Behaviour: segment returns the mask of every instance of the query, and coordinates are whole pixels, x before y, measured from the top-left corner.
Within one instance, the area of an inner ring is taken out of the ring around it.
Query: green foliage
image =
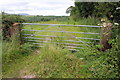
[[[28,55],[35,49],[31,48],[34,46],[29,43],[23,43],[25,44],[21,45],[20,52],[21,54]]]
[[[118,22],[119,23],[120,22],[118,17],[120,16],[118,16],[120,12],[120,10],[117,10],[118,6],[119,8],[120,3],[118,2],[105,2],[107,3],[103,2],[101,3],[96,3],[95,6],[96,10],[94,11],[96,15],[94,16],[101,17],[106,17],[112,22]]]
[[[20,15],[7,14],[7,13],[2,12],[2,28],[3,32],[2,30],[3,39],[8,39],[8,36],[10,36],[10,29],[12,26],[12,24],[17,23],[15,22],[21,23],[25,21],[22,19]]]
[[[118,48],[116,49],[120,50],[120,42],[119,44],[120,38],[120,29],[119,28],[117,29],[112,29],[112,34],[111,38],[110,43],[117,46]]]
[[[89,69],[91,73],[91,76],[95,78],[119,78],[119,76],[120,76],[118,72],[119,68],[118,66],[119,58],[118,60],[119,51],[117,51],[113,49],[110,50],[104,53],[96,54],[96,55],[98,58],[90,64]],[[100,56],[97,56],[98,55]]]
[[[77,18],[80,18],[80,15],[77,8],[72,6],[71,5],[68,9],[67,7],[66,13],[70,13],[70,15],[73,19],[73,20],[77,21],[75,20],[80,20]]]
[[[120,52],[119,50],[115,50],[117,49],[113,46],[113,48],[109,50],[108,50],[105,52],[101,52],[96,50],[96,47],[92,46],[92,48],[90,47],[83,47],[86,49],[82,50],[81,48],[80,52],[75,53],[75,55],[79,58],[83,58],[86,63],[86,65],[84,69],[85,72],[89,74],[88,77],[89,78],[118,78],[120,77],[119,72],[119,63],[120,61],[119,56],[120,58],[119,54]]]
[[[20,47],[18,40],[15,39],[16,38],[11,38],[13,39],[11,42],[5,41],[4,40],[2,44],[3,46],[2,47],[3,51],[2,49],[3,57],[3,63],[6,63],[13,62],[11,61],[18,58],[20,54],[19,55]]]
[[[90,16],[93,17],[102,18],[106,17],[105,18],[107,17],[111,22],[118,22],[119,24],[120,20],[119,22],[119,16],[118,16],[120,12],[120,10],[116,8],[118,8],[120,4],[119,2],[75,2],[74,5],[75,3],[75,7],[71,6],[66,10],[66,13],[70,13],[70,14],[73,18],[75,20],[79,20],[80,17],[82,17],[86,18]]]
[[[31,45],[27,43],[20,45],[20,41],[17,39],[16,38],[15,36],[11,38],[11,41],[8,41],[4,40],[2,44],[2,50],[3,56],[2,54],[3,58],[3,61],[2,59],[3,63],[3,64],[10,63],[13,61],[15,61],[15,60],[20,58],[24,55],[23,54],[27,55],[31,53],[33,49],[31,47],[33,46],[29,46]]]
[[[75,2],[75,7],[76,7],[78,11],[76,12],[78,12],[80,17],[85,17],[86,18],[93,15],[94,5],[94,3],[92,2]]]
[[[99,21],[99,20],[94,17],[89,17],[87,18],[81,18],[77,21],[76,22],[81,25],[98,25]],[[86,30],[86,32],[87,32],[87,31]]]
[[[39,49],[34,51],[33,54],[29,54],[35,49],[32,48],[30,43],[26,43],[20,46],[16,45],[19,43],[14,41],[12,45],[11,42],[7,42],[3,43],[5,47],[3,53],[8,53],[5,55],[3,55],[3,62],[5,62],[8,64],[4,65],[3,66],[3,76],[6,77],[23,77],[30,74],[34,74],[37,78],[118,78],[119,76],[119,71],[118,73],[119,67],[119,62],[120,58],[119,53],[120,53],[119,48],[119,39],[120,41],[119,34],[119,29],[116,30],[113,30],[115,34],[111,37],[113,37],[109,43],[113,44],[113,48],[110,50],[105,51],[107,52],[101,52],[96,49],[97,48],[93,46],[87,47],[81,47],[86,49],[80,49],[80,51],[75,53],[74,54],[67,50],[68,49],[63,49],[59,46],[55,44],[48,44],[42,48]],[[99,31],[99,28],[98,30],[95,28],[84,28],[86,29],[80,28],[76,28],[76,29],[72,27],[64,27],[63,26],[64,30],[75,31],[80,31],[84,32],[89,31],[87,32]],[[98,22],[95,18],[89,17],[90,18],[86,18],[75,23],[77,24],[81,24],[96,25],[97,21]],[[34,26],[26,26],[25,29],[33,29]],[[39,30],[44,29],[44,27],[40,28],[35,28],[36,30],[38,29]],[[26,54],[30,56],[26,56],[23,60],[22,56],[23,58]],[[71,22],[69,23],[73,24],[75,22],[73,20],[73,23]],[[43,32],[39,34],[46,34]],[[88,37],[93,37],[93,35],[92,35]],[[20,74],[20,73],[24,75],[22,76]],[[51,28],[47,29],[50,30],[51,30]],[[60,34],[55,34],[58,35],[62,35]],[[11,64],[7,63],[10,62],[11,62]],[[31,34],[33,34],[32,31]],[[49,33],[48,33],[49,35],[51,34]],[[25,32],[28,33],[30,32]],[[10,48],[12,49],[7,49]],[[9,54],[8,56],[6,55]],[[14,74],[17,73],[19,74]],[[117,36],[116,34],[117,32]]]
[[[42,16],[36,15],[38,16],[22,16],[26,22],[40,22],[45,21],[43,22],[48,21],[64,21],[68,20],[68,16]]]
[[[3,76],[16,77],[23,77],[30,74],[33,75],[38,78],[117,78],[119,77],[118,70],[119,70],[118,65],[119,60],[118,58],[120,57],[119,55],[120,51],[116,51],[114,48],[105,52],[100,52],[95,49],[97,48],[83,47],[87,49],[80,49],[80,51],[75,53],[74,54],[67,50],[68,49],[63,49],[55,44],[46,44],[46,46],[40,49],[37,50],[40,52],[35,52],[29,56],[28,56],[25,58],[15,62],[17,63],[10,66],[13,66],[9,68],[7,68],[8,71],[5,70],[4,74],[6,74]],[[13,74],[15,73],[20,73],[24,76],[22,76],[19,74]],[[18,66],[18,68],[13,68],[14,66]],[[22,72],[25,68],[25,71],[21,73]],[[8,72],[11,71],[11,73]],[[22,60],[22,62],[20,61]]]
[[[20,15],[10,14],[9,14],[2,12],[2,24],[7,25],[8,25],[9,28],[10,26],[10,25],[16,22],[21,23],[25,21],[21,18],[21,16]]]
[[[41,50],[39,58],[37,58],[37,64],[35,61],[34,65],[35,63],[34,67],[36,64],[36,68],[35,66],[32,71],[35,71],[36,75],[36,76],[44,78],[75,78],[84,77],[86,76],[81,74],[83,73],[80,73],[81,66],[79,65],[85,64],[82,61],[72,54],[67,50],[66,49],[62,49],[54,44],[55,45],[51,44],[47,44],[45,47],[41,48]]]

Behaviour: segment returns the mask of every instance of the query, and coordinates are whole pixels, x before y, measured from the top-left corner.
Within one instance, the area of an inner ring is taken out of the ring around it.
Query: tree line
[[[119,17],[120,17],[119,12],[120,14],[120,2],[74,2],[74,5],[76,6],[69,6],[71,7],[67,8],[66,13],[70,13],[70,15],[75,21],[80,19],[81,18],[95,17],[98,18],[107,18],[109,20],[113,22],[120,22]]]
[[[34,16],[22,16],[25,21],[28,22],[34,22],[47,21],[66,21],[68,18],[68,16],[43,16],[38,15]]]

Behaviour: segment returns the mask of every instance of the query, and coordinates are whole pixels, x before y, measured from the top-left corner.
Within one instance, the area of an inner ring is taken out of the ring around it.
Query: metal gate
[[[88,29],[89,28],[99,28],[102,26],[98,26],[84,25],[74,25],[58,24],[47,24],[31,23],[21,23],[24,25],[22,29],[22,31],[24,31],[23,37],[26,41],[31,42],[33,42],[31,43],[37,46],[35,47],[44,47],[45,43],[52,43],[64,45],[63,47],[68,48],[70,50],[76,50],[76,51],[80,48],[82,48],[82,46],[90,46],[90,44],[97,42],[99,42],[100,39],[99,38],[95,39],[97,38],[86,37],[82,35],[94,35],[98,36],[101,34],[99,33],[87,32],[83,31],[85,32],[79,32],[79,30],[77,30],[77,29],[82,28],[83,28],[83,27]],[[76,30],[73,29],[77,28]]]

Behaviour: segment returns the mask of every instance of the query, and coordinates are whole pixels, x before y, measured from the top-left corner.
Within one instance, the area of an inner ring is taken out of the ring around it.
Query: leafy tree
[[[120,3],[118,2],[102,2],[100,3],[93,3],[95,4],[95,8],[94,13],[96,17],[100,17],[101,18],[106,17],[112,22],[120,22],[119,20],[119,16],[120,10],[115,9],[118,7],[119,7]]]
[[[75,6],[70,6],[66,11],[66,13],[70,13],[70,16],[75,20],[79,20],[80,17],[87,18],[90,16],[92,17],[101,18],[108,18],[108,20],[110,20],[112,22],[116,22],[120,23],[119,16],[120,11],[118,8],[117,10],[115,9],[119,7],[120,3],[118,2],[75,2],[75,4],[74,2]]]
[[[92,16],[92,15],[94,8],[94,3],[92,2],[75,2],[75,6],[76,6],[79,13],[79,16],[87,18],[87,17]]]
[[[75,7],[71,6],[66,10],[66,13],[70,13],[70,16],[72,16],[75,21],[77,19],[78,20],[80,17],[83,17],[86,18],[88,17],[94,15],[92,14],[94,9],[94,3],[93,2],[76,2],[74,3],[75,4]],[[79,18],[77,19],[77,18]]]

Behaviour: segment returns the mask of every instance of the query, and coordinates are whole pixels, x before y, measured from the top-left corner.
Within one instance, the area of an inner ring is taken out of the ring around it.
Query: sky
[[[66,9],[71,6],[74,6],[74,1],[72,0],[0,0],[0,10],[8,13],[14,14],[23,13],[27,13],[31,15],[50,15],[61,16],[65,15],[66,16],[70,14],[66,14]]]

